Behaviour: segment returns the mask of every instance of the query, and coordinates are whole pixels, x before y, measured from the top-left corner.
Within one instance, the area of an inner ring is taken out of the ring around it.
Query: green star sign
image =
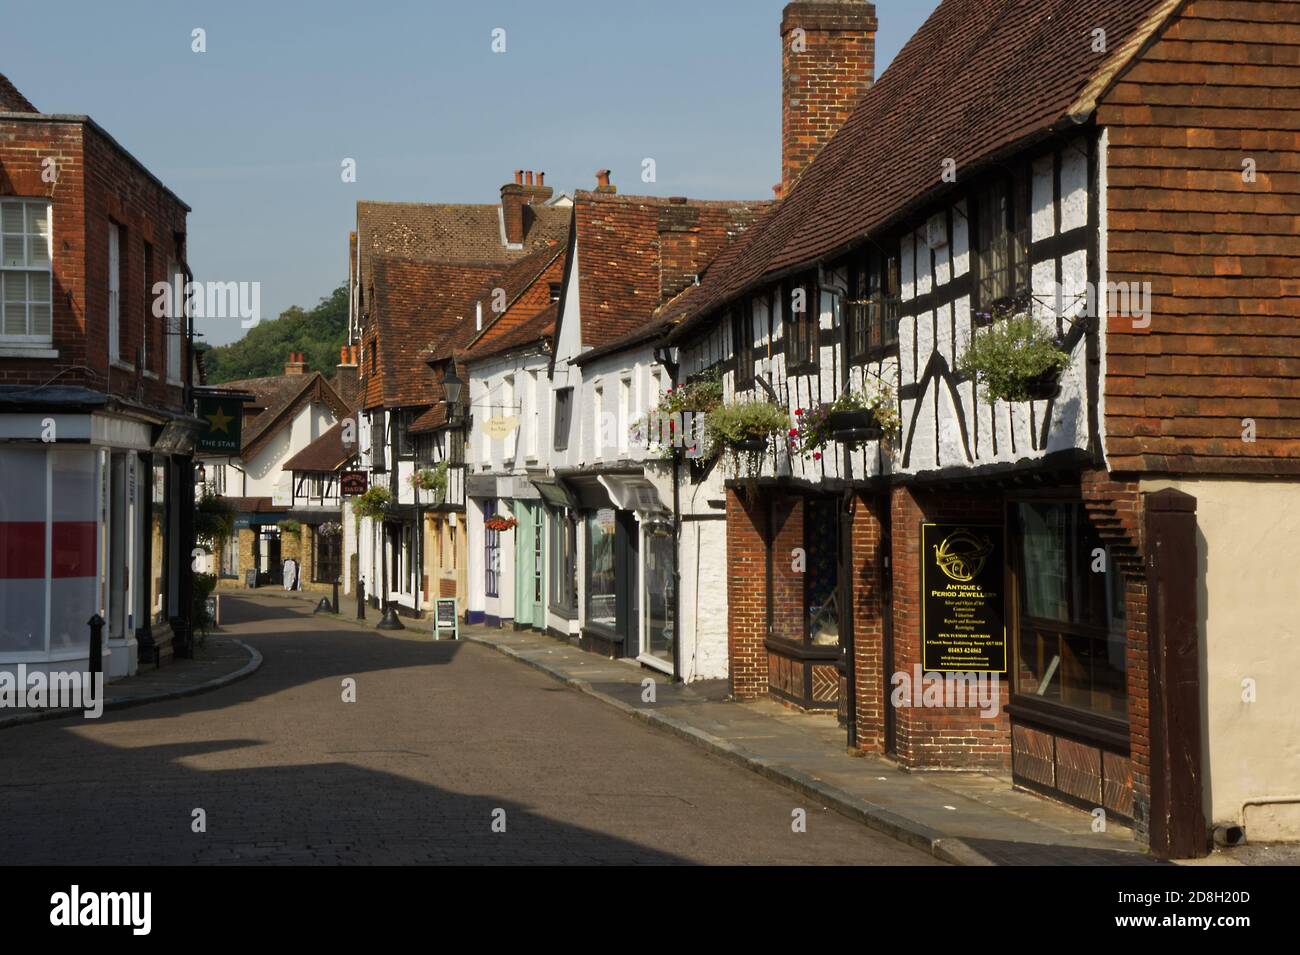
[[[241,402],[230,398],[201,397],[198,401],[198,417],[204,420],[205,426],[197,441],[196,450],[200,452],[227,454],[238,454],[241,446],[241,425],[242,421]]]

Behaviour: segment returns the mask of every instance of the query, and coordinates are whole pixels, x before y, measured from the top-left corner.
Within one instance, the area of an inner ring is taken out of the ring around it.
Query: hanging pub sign
[[[196,451],[232,455],[240,453],[241,441],[242,401],[236,398],[203,396],[198,398],[198,417],[205,422],[197,438]]]
[[[923,665],[926,672],[1007,672],[1007,645],[1004,609],[1003,529],[1001,525],[927,524],[922,525],[922,619]]]
[[[356,496],[366,493],[368,489],[368,473],[364,470],[349,470],[340,472],[340,487],[342,496]]]

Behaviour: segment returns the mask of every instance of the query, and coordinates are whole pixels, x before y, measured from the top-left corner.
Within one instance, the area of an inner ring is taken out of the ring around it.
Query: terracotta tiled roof
[[[481,303],[486,322],[480,331],[469,325],[462,334],[449,336],[429,351],[428,359],[446,358],[454,350],[476,358],[483,348],[494,349],[498,339],[509,335],[525,323],[533,323],[539,312],[551,304],[550,283],[562,280],[567,241],[567,234],[566,241],[538,251],[510,267],[485,286],[467,307],[467,314],[476,314],[476,305]],[[498,314],[493,311],[496,289],[501,289],[504,309]]]
[[[814,160],[775,213],[756,231],[744,255],[718,277],[711,294],[696,301],[686,324],[781,275],[843,251],[866,235],[937,199],[944,189],[958,188],[963,177],[1054,129],[1073,127],[1085,119],[1093,107],[1085,95],[1091,82],[1105,78],[1134,54],[1136,47],[1177,6],[1176,0],[944,0],[867,93],[841,129]],[[956,161],[958,186],[945,185],[941,178],[945,160]],[[1094,30],[1105,30],[1106,54],[1094,52]]]
[[[377,342],[378,374],[366,367],[364,407],[426,407],[442,400],[442,392],[423,356],[433,343],[462,328],[466,322],[465,306],[482,286],[500,270],[492,264],[451,264],[377,256],[374,261],[375,298],[371,324],[366,330],[362,348],[368,352],[372,339]]]
[[[361,274],[368,277],[371,257],[382,256],[445,263],[454,262],[505,266],[567,233],[571,209],[559,206],[529,206],[526,215],[527,230],[522,249],[512,248],[505,243],[499,204],[434,204],[361,201],[357,203],[357,225]]]
[[[345,447],[342,439],[343,425],[341,421],[335,425],[292,457],[281,466],[283,471],[333,472],[354,457],[356,453],[356,446]]]
[[[290,411],[311,398],[320,398],[340,417],[347,413],[347,407],[318,371],[303,375],[274,376],[221,383],[221,389],[251,393],[255,401],[245,404],[246,409],[260,409],[260,413],[252,420],[243,424],[241,436],[241,457],[253,455],[270,437],[293,420]]]
[[[703,201],[579,191],[575,197],[575,220],[583,347],[599,347],[644,328],[661,304],[684,290],[718,253],[750,226],[771,203],[763,201]]]
[[[512,327],[498,336],[487,339],[469,349],[465,355],[465,361],[477,361],[505,354],[513,350],[549,344],[555,331],[558,308],[558,303],[553,302],[532,317]]]
[[[4,75],[0,73],[0,112],[17,112],[38,113],[39,111]]]

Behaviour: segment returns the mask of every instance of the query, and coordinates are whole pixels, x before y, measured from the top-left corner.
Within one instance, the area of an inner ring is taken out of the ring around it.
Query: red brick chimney
[[[536,173],[532,171],[516,170],[514,182],[506,184],[501,190],[501,200],[506,240],[510,245],[523,244],[531,222],[530,206],[543,204],[552,197],[554,190],[544,185],[544,173]]]
[[[607,169],[601,169],[596,172],[597,186],[595,191],[599,193],[608,193],[612,194],[617,192],[617,187],[613,186],[610,181],[611,171]]]
[[[299,376],[305,374],[306,367],[305,354],[298,352],[291,352],[285,365],[284,372],[285,376]]]
[[[786,194],[807,166],[847,118],[853,107],[874,80],[874,41],[878,23],[874,4],[863,0],[818,0],[814,2],[791,2],[785,8],[781,25],[783,74],[782,139],[782,192]]]
[[[341,347],[340,358],[332,385],[335,391],[350,408],[359,403],[360,393],[359,367],[357,359],[359,350],[357,346],[345,345]]]

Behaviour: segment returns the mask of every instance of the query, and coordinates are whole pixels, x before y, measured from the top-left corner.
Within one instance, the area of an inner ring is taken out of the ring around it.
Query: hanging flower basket
[[[517,526],[517,520],[512,517],[506,517],[499,515],[495,515],[484,520],[484,525],[485,529],[498,532],[509,531]]]
[[[884,429],[869,410],[859,410],[855,411],[832,411],[827,417],[827,427],[832,439],[841,443],[858,443],[867,441],[878,440],[884,436]]]
[[[830,441],[853,445],[886,439],[893,440],[901,429],[901,420],[892,388],[881,382],[871,394],[865,395],[852,390],[843,392],[831,402],[820,403],[808,409],[797,409],[798,427],[791,432],[789,442],[792,449],[818,460],[826,444]]]
[[[317,526],[317,535],[324,537],[334,537],[339,536],[342,532],[342,524],[338,522],[326,522]]]
[[[1004,400],[1012,402],[1047,399],[1055,396],[1059,391],[1060,375],[1070,359],[1061,342],[1027,312],[1011,318],[977,334],[960,359],[958,369],[974,378],[982,386],[986,400]]]
[[[1058,396],[1060,391],[1060,373],[1058,369],[1051,369],[1026,381],[1024,385],[1024,392],[1028,400],[1049,400]]]
[[[769,442],[767,437],[739,439],[728,446],[736,453],[759,454],[765,453],[768,447]]]

